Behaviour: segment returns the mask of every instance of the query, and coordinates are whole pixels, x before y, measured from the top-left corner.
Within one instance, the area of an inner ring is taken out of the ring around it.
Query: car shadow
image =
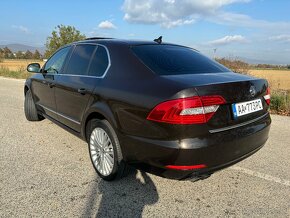
[[[130,174],[126,177],[116,181],[110,182],[105,181],[97,178],[92,182],[90,187],[87,193],[89,195],[83,212],[82,217],[98,217],[96,218],[105,217],[142,217],[142,213],[145,206],[155,204],[159,198],[158,193],[156,187],[150,177],[146,173],[132,169]]]

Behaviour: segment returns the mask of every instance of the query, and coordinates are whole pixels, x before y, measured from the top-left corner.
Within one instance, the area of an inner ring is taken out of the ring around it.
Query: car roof
[[[122,39],[108,38],[96,37],[92,37],[94,38],[90,38],[80,41],[74,43],[97,43],[104,44],[121,44],[130,46],[141,45],[154,45],[158,44],[157,42],[146,40],[134,40]],[[186,47],[186,46],[179,45],[170,43],[163,42],[160,44],[171,45]]]

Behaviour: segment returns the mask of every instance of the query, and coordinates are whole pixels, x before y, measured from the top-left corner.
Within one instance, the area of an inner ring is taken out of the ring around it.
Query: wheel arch
[[[92,119],[106,119],[113,127],[116,132],[118,132],[117,130],[118,126],[115,118],[112,111],[111,110],[106,104],[99,102],[97,102],[89,108],[89,109],[85,114],[82,119],[81,134],[85,140],[86,142],[87,140],[86,132],[87,130],[87,123]]]
[[[29,89],[29,88],[26,84],[24,87],[24,96],[25,96],[27,92]]]
[[[30,87],[31,83],[30,79],[28,79],[25,81],[24,88],[24,97],[29,89],[30,91]]]

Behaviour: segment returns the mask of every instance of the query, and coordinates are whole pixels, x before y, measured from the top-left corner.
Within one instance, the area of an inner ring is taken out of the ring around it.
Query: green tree
[[[37,50],[36,49],[33,55],[33,59],[41,59],[41,55],[39,51]]]
[[[25,53],[21,51],[17,51],[16,54],[16,58],[19,59],[24,59],[24,55]]]
[[[31,51],[27,50],[24,55],[24,58],[27,59],[32,59],[33,57],[33,53]]]
[[[3,52],[4,58],[10,59],[14,58],[14,55],[11,50],[7,47],[5,47],[4,49],[3,47]]]
[[[0,48],[0,58],[4,58],[4,53],[3,49]]]
[[[45,57],[47,58],[51,56],[56,50],[62,46],[67,45],[65,44],[71,43],[75,41],[83,40],[87,37],[85,35],[81,34],[79,30],[72,26],[58,25],[52,32],[51,36],[48,37],[46,43],[46,48]]]

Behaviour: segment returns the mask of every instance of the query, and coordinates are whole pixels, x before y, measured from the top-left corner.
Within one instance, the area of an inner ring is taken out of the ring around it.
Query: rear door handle
[[[85,88],[79,88],[78,90],[78,94],[79,93],[83,95],[85,95],[87,91]]]

